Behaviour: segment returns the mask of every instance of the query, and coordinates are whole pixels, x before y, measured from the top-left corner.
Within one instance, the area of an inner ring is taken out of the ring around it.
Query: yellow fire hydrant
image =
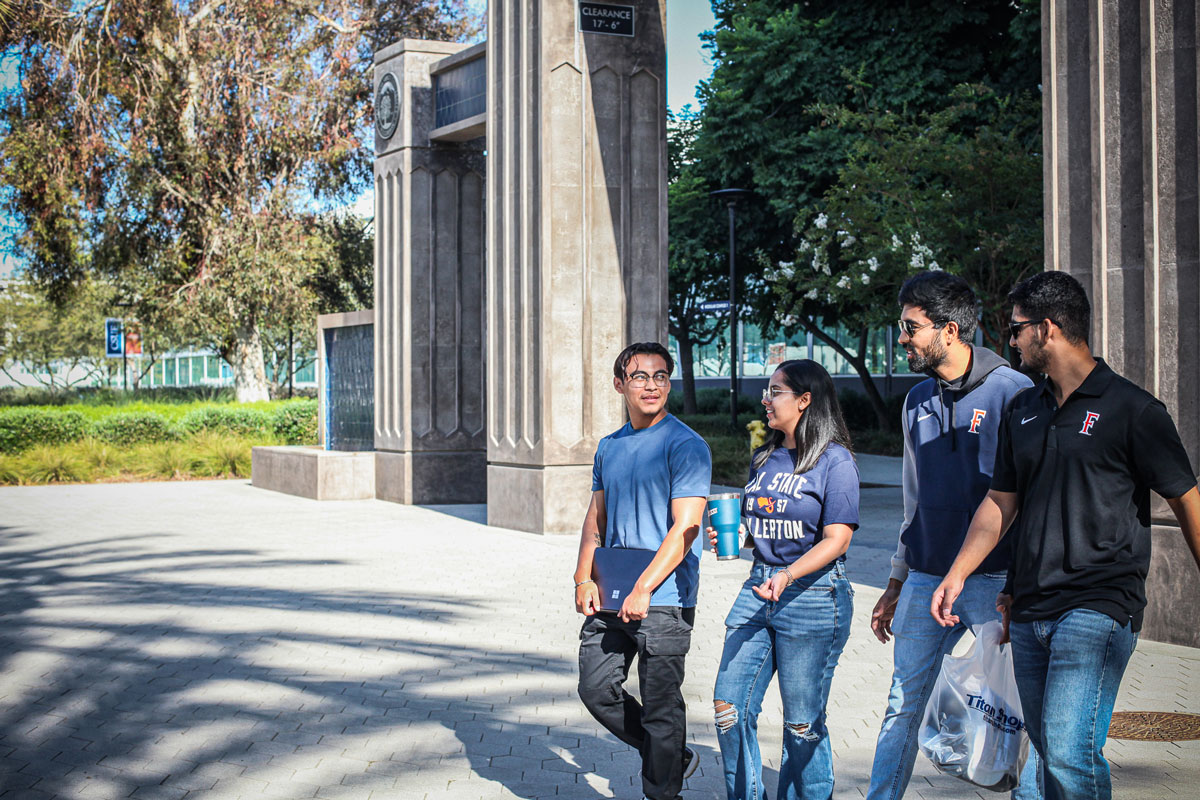
[[[767,433],[767,429],[765,423],[760,420],[755,420],[745,425],[746,429],[750,434],[750,448],[752,452],[756,450],[764,445]]]

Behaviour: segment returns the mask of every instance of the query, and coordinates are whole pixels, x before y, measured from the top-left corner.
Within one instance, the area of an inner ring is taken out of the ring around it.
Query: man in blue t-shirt
[[[592,497],[584,522],[574,579],[576,610],[587,616],[581,632],[579,694],[586,707],[605,728],[641,753],[643,792],[647,800],[677,800],[685,776],[696,768],[696,756],[686,745],[686,709],[681,688],[694,617],[702,543],[698,537],[711,481],[711,452],[702,438],[665,410],[674,363],[668,351],[659,343],[636,343],[623,350],[614,364],[614,388],[624,396],[630,422],[600,441],[594,458]],[[656,551],[634,585],[618,612],[601,611],[601,601],[592,574],[593,553],[600,546]],[[642,703],[623,691],[633,657],[638,657]]]

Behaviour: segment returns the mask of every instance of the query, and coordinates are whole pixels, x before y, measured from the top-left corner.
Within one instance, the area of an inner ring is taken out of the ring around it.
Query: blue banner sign
[[[705,312],[728,311],[730,308],[730,301],[706,301],[698,304],[696,308],[700,311]]]
[[[106,357],[122,357],[124,354],[124,338],[123,323],[121,319],[113,318],[107,318],[105,321],[105,337]]]

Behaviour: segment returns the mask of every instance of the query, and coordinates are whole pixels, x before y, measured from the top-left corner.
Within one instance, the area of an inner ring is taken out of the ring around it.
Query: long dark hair
[[[804,411],[794,430],[797,452],[795,475],[811,471],[831,442],[851,449],[851,442],[830,374],[814,360],[805,359],[784,361],[776,370],[782,373],[786,386],[798,396],[811,392],[811,402]],[[753,459],[753,467],[761,467],[775,450],[783,445],[785,433],[774,428],[764,447],[759,449]]]

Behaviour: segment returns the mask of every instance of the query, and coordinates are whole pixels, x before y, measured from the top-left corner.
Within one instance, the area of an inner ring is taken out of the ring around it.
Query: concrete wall
[[[1198,157],[1198,24],[1196,0],[1043,0],[1042,26],[1044,103],[1046,268],[1071,272],[1089,289],[1094,311],[1092,348],[1116,370],[1160,397],[1173,415],[1195,467],[1200,450],[1200,161]],[[1181,537],[1167,525],[1154,527],[1154,563],[1147,586],[1146,637],[1198,645],[1194,626],[1200,607],[1195,563],[1173,543]],[[1155,519],[1173,521],[1161,502]]]
[[[435,122],[430,67],[467,46],[451,43],[403,40],[375,54],[376,88],[390,72],[400,89],[400,116],[393,136],[383,140],[376,131],[375,186],[376,222],[375,285],[376,408],[376,491],[378,498],[407,503],[483,502],[485,498],[484,376],[484,142],[434,143],[428,139]]]
[[[375,497],[375,458],[372,452],[325,451],[322,447],[302,446],[262,446],[252,448],[252,486],[317,500],[350,500],[369,499]]]
[[[576,5],[555,0],[495,0],[489,3],[488,76],[487,410],[488,508],[490,524],[534,531],[577,531],[588,502],[591,463],[598,440],[624,423],[623,405],[612,387],[612,361],[628,341],[666,340],[666,99],[665,6],[663,0],[635,0],[635,37],[580,33]]]

